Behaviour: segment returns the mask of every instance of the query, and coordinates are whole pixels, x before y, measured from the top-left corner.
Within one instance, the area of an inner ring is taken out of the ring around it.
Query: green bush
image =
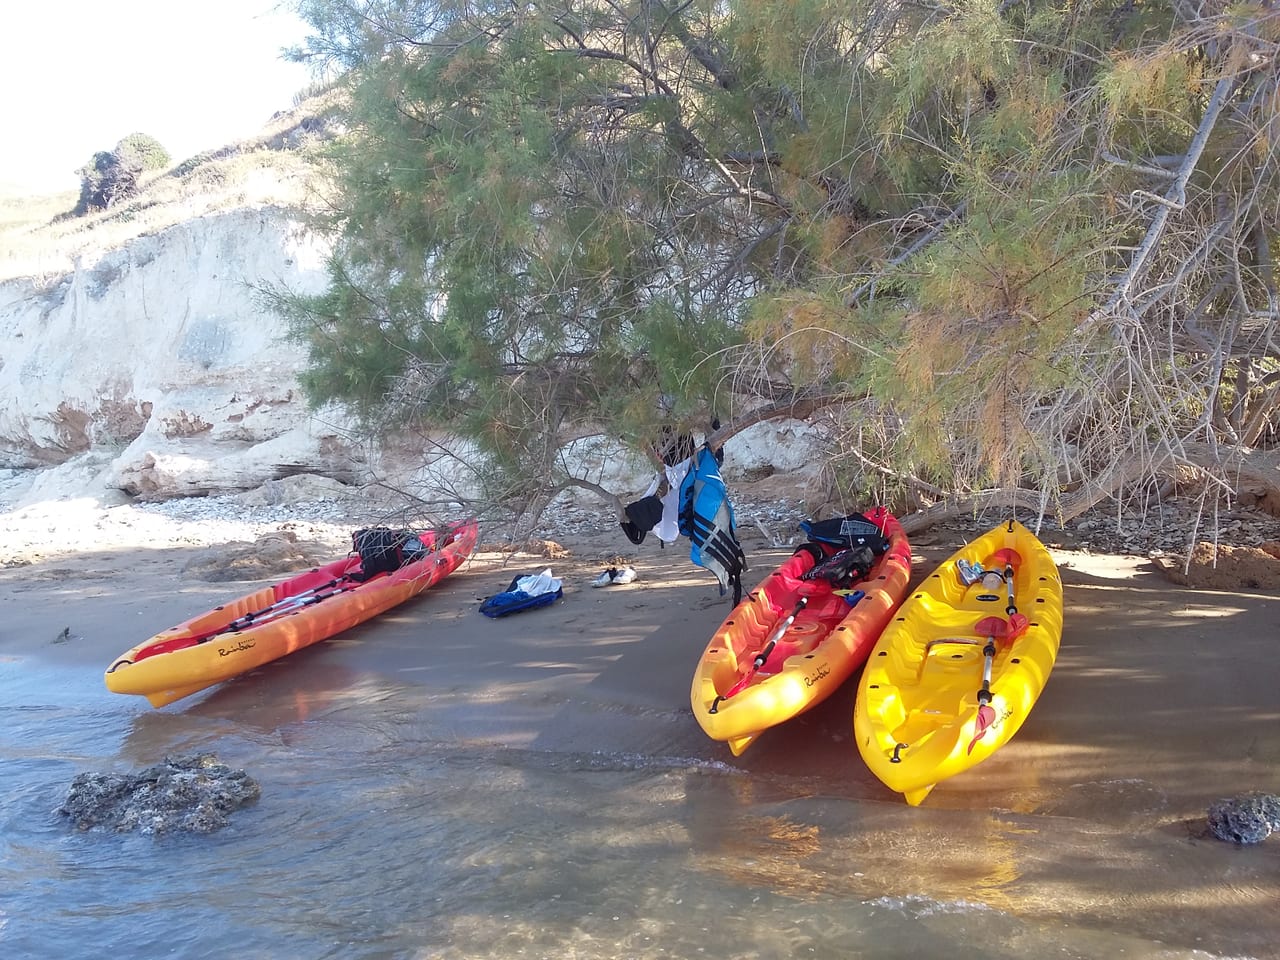
[[[141,161],[143,170],[153,170],[162,169],[170,164],[171,158],[168,152],[159,141],[147,134],[139,132],[135,132],[122,139],[116,146],[114,151],[119,157],[129,153],[136,155]]]
[[[133,133],[119,141],[113,150],[96,152],[90,162],[76,172],[81,178],[81,194],[73,214],[82,216],[92,211],[108,209],[114,204],[133,195],[136,191],[140,176],[144,171],[163,168],[170,163],[170,155],[156,139],[144,133]]]

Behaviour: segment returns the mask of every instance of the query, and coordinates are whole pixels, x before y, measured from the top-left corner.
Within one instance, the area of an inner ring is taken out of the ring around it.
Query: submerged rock
[[[198,833],[210,833],[226,825],[230,812],[259,798],[259,784],[242,770],[233,770],[210,754],[171,757],[136,774],[80,773],[73,779],[67,798],[57,811],[72,821],[78,830],[101,827],[119,832],[137,831],[158,834],[177,830]]]
[[[1280,830],[1280,796],[1263,793],[1250,793],[1241,796],[1217,801],[1210,806],[1208,813],[1208,826],[1213,835],[1222,840],[1239,844],[1256,844],[1262,841],[1274,831]]]

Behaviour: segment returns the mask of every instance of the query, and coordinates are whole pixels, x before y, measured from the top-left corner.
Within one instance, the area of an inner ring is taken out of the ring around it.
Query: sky
[[[0,185],[36,192],[79,189],[77,169],[133,132],[146,133],[162,143],[175,162],[256,134],[276,111],[291,108],[295,93],[310,84],[308,68],[280,60],[280,48],[301,42],[308,28],[276,0],[6,0],[0,8]]]

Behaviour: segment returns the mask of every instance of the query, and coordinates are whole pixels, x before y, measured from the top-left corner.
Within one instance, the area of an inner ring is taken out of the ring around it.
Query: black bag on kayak
[[[802,574],[799,579],[805,581],[820,579],[828,581],[834,589],[848,589],[854,584],[865,579],[875,565],[875,554],[870,546],[858,546],[841,550],[830,556]]]
[[[800,526],[810,540],[842,548],[869,547],[876,556],[883,554],[888,548],[889,540],[875,523],[861,514],[854,514],[841,518],[836,518],[820,521],[801,521]]]
[[[361,572],[350,576],[354,580],[365,581],[379,574],[391,572],[422,557],[426,552],[426,547],[416,533],[410,530],[383,527],[357,529],[352,535],[353,550],[361,557]]]

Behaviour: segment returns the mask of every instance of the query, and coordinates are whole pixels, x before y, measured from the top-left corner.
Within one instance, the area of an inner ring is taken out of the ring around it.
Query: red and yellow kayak
[[[1032,709],[1054,666],[1063,626],[1063,589],[1055,563],[1045,546],[1023,525],[1011,520],[978,537],[940,564],[906,600],[873,649],[859,682],[853,726],[859,751],[872,772],[913,806],[920,804],[939,781],[957,775],[989,757],[1016,733]]]
[[[151,637],[117,658],[105,672],[105,684],[111,692],[145,696],[154,707],[161,707],[349,629],[421,593],[452,573],[474,550],[478,533],[477,522],[472,518],[440,531],[421,531],[417,535],[427,552],[400,568],[362,579],[362,560],[355,554],[238,598]]]
[[[727,742],[734,756],[739,755],[765,730],[800,714],[831,696],[865,660],[880,633],[906,595],[911,573],[911,549],[899,521],[881,506],[862,514],[888,538],[888,546],[862,580],[839,592],[825,579],[802,579],[818,562],[814,554],[802,549],[779,566],[729,614],[704,651],[693,676],[690,702],[696,719],[708,737]]]

